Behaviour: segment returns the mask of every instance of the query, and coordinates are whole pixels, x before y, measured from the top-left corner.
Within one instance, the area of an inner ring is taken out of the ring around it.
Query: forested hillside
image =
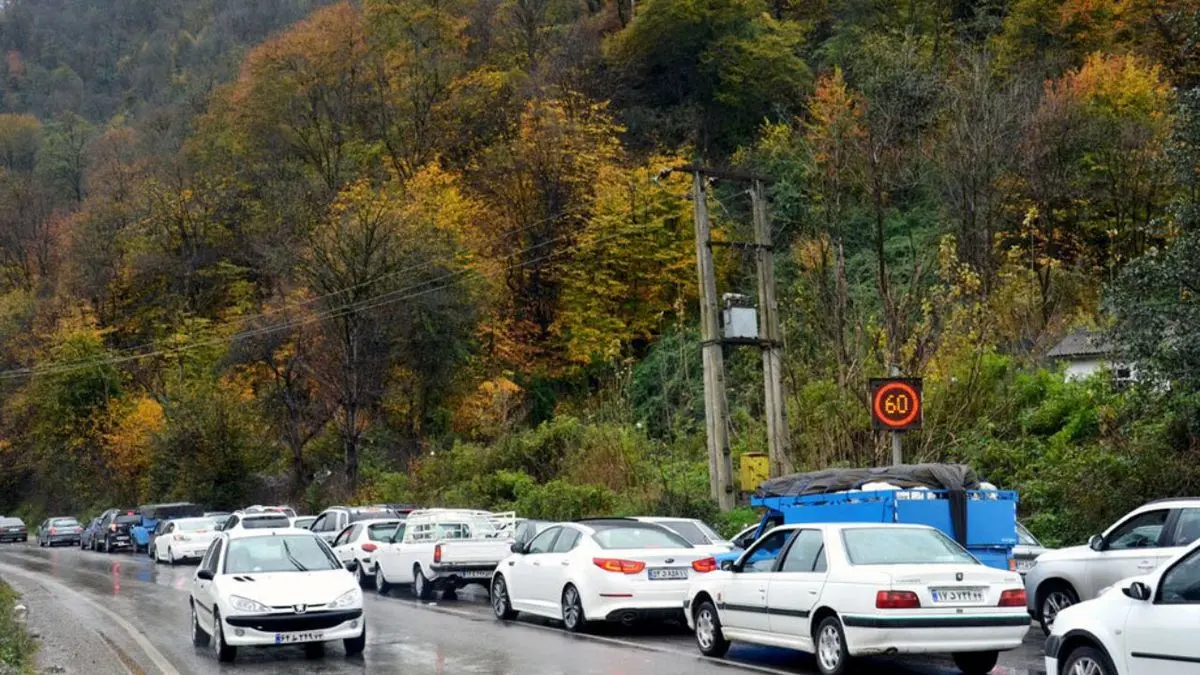
[[[908,460],[966,460],[995,482],[1018,489],[1034,529],[1052,540],[1077,539],[1148,496],[1194,492],[1200,480],[1200,92],[1200,3],[1195,0],[385,0],[326,2],[315,0],[7,0],[0,7],[0,392],[0,512],[84,512],[112,505],[182,498],[226,508],[272,500],[311,506],[355,498],[518,509],[534,517],[640,512],[713,514],[708,491],[690,178],[661,170],[694,161],[768,174],[782,316],[792,461],[799,468],[887,462],[886,440],[870,430],[866,380],[896,367],[926,381],[926,429],[905,439]],[[1046,351],[1078,328],[1102,329],[1144,376],[1142,385],[1115,387],[1107,376],[1066,384]],[[726,359],[734,454],[765,449],[759,355],[739,348]],[[750,201],[742,186],[716,181],[709,202],[718,239],[751,240]],[[716,250],[720,292],[754,293],[754,253],[727,246]]]

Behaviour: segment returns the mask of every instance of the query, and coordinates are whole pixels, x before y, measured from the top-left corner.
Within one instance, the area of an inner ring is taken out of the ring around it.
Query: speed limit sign
[[[921,428],[923,419],[922,379],[881,378],[870,380],[872,425],[874,429],[900,431]]]

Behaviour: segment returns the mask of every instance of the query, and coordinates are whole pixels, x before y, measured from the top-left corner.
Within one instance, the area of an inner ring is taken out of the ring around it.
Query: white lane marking
[[[164,655],[135,627],[121,616],[88,597],[82,593],[48,577],[36,575],[14,566],[8,564],[0,563],[0,569],[7,574],[13,574],[44,585],[48,584],[64,594],[78,598],[95,610],[106,616],[127,633],[161,672],[164,675],[181,675]]]
[[[775,675],[797,675],[796,671],[783,670],[746,662],[720,659],[711,659],[694,652],[686,651],[652,643],[644,643],[618,638],[582,633],[567,633],[558,627],[520,621],[504,621],[494,620],[502,624],[551,632],[569,639],[584,639],[621,647],[673,655],[718,666],[748,670]],[[474,620],[487,620],[484,613],[445,607],[435,603],[406,603],[420,609],[454,615]]]

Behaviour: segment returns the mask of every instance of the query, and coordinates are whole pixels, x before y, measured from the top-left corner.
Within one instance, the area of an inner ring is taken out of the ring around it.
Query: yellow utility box
[[[741,456],[739,464],[739,475],[740,491],[745,492],[754,492],[760,484],[769,478],[769,466],[768,455],[764,453],[746,453]]]

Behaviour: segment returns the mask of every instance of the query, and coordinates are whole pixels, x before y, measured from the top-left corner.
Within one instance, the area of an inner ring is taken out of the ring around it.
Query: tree
[[[78,203],[83,202],[85,195],[85,177],[88,166],[87,148],[96,133],[94,127],[81,117],[71,112],[64,112],[46,127],[41,152],[38,159],[39,171],[54,188],[59,195],[64,195]]]

